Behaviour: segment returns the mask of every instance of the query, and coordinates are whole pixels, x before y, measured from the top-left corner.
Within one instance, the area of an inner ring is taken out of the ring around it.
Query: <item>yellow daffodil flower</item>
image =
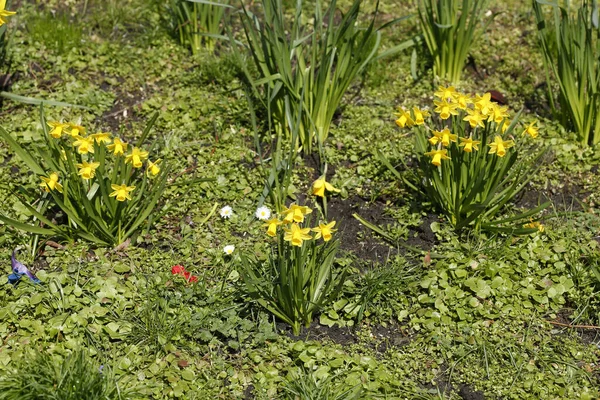
[[[329,241],[332,237],[332,233],[336,231],[337,230],[333,228],[337,222],[333,221],[328,224],[319,223],[318,227],[312,229],[312,231],[316,232],[315,239],[318,239],[322,237],[325,242]]]
[[[482,114],[478,109],[474,109],[472,110],[470,109],[467,111],[468,115],[463,118],[463,120],[469,122],[471,128],[475,128],[478,126],[483,128],[485,126],[483,121],[487,119],[487,117]]]
[[[91,137],[78,137],[78,139],[77,140],[73,142],[73,146],[77,147],[77,151],[79,154],[83,154],[94,153],[94,139]]]
[[[8,11],[5,9],[6,5],[6,0],[0,0],[0,26],[4,25],[6,22],[7,21],[2,18],[5,17],[11,16],[16,14],[16,12]]]
[[[148,158],[148,153],[147,151],[143,151],[136,147],[134,147],[131,152],[131,153],[126,156],[125,162],[128,163],[132,163],[133,167],[136,168],[141,168],[142,166],[142,161]]]
[[[86,131],[86,128],[82,126],[74,124],[75,123],[69,123],[70,132],[69,133],[73,138],[77,138],[81,135],[84,135]]]
[[[96,143],[100,144],[104,143],[108,144],[112,141],[110,133],[104,133],[100,132],[95,134],[90,135],[94,140]]]
[[[163,159],[159,159],[154,162],[148,161],[147,169],[146,173],[148,177],[152,177],[157,176],[160,172],[161,168],[160,170],[159,164],[162,160]]]
[[[523,225],[524,228],[532,228],[539,229],[537,230],[541,233],[545,231],[545,228],[543,224],[542,224],[538,221],[533,221],[532,217],[531,219],[530,217],[530,222],[526,224]]]
[[[55,121],[51,121],[46,124],[52,128],[49,133],[53,138],[57,139],[61,138],[63,133],[65,129],[69,127],[69,123],[63,123]]]
[[[458,138],[457,134],[451,134],[450,130],[446,127],[441,131],[433,131],[433,136],[428,140],[432,145],[436,145],[437,143],[441,142],[444,147],[448,147],[450,144],[450,142],[457,142]]]
[[[525,135],[527,134],[531,136],[531,138],[535,138],[534,139],[538,136],[539,132],[537,127],[535,125],[537,122],[537,120],[529,124],[529,126],[523,131],[523,135]]]
[[[415,125],[422,125],[425,123],[424,119],[430,116],[430,112],[426,110],[422,110],[417,107],[413,108],[414,117],[414,121]]]
[[[508,107],[506,106],[501,106],[497,104],[492,102],[491,105],[491,112],[490,110],[488,121],[493,122],[500,124],[504,119],[508,118]]]
[[[454,97],[456,93],[455,87],[451,86],[447,87],[439,86],[438,91],[434,92],[434,96],[439,98],[443,100],[446,100]]]
[[[108,195],[111,197],[116,197],[116,200],[122,202],[126,200],[131,200],[130,192],[132,192],[135,188],[135,186],[128,186],[124,184],[120,185],[112,184],[111,187],[114,191]]]
[[[83,163],[76,165],[80,169],[78,173],[83,179],[87,180],[92,179],[95,175],[95,171],[100,165],[100,163],[96,162],[89,163],[84,161]]]
[[[401,107],[398,107],[398,113],[393,114],[399,118],[395,121],[397,125],[401,128],[408,127],[412,127],[415,123],[415,122],[409,112],[408,112]]]
[[[479,150],[479,147],[478,147],[481,142],[482,141],[478,141],[471,139],[473,138],[465,138],[461,137],[459,146],[464,147],[463,151],[467,152],[471,152],[474,150]]]
[[[40,187],[44,189],[47,192],[51,192],[49,191],[57,189],[56,190],[61,193],[63,192],[63,188],[61,184],[59,182],[58,184],[59,177],[58,173],[57,173],[52,172],[48,177],[43,177],[45,176],[40,177],[42,181],[42,183],[40,183]]]
[[[434,104],[437,106],[434,111],[440,115],[440,118],[444,120],[449,118],[452,115],[458,115],[457,109],[458,105],[454,103],[451,103],[446,100],[442,100],[438,101],[434,100]]]
[[[114,138],[113,143],[107,146],[108,150],[112,152],[113,152],[114,155],[123,155],[124,153],[127,149],[128,144],[127,143],[122,141],[118,138]]]
[[[491,100],[491,93],[487,92],[489,93],[486,93],[482,96],[477,95],[474,102],[475,107],[485,116],[489,116],[492,111],[493,106],[493,102]]]
[[[298,223],[302,223],[304,220],[304,216],[308,214],[312,213],[312,209],[306,206],[300,206],[293,203],[289,207],[282,211],[282,215],[284,215],[283,222],[288,223],[294,222]]]
[[[325,197],[325,190],[329,191],[330,192],[340,192],[340,190],[335,188],[334,186],[327,182],[326,182],[324,178],[318,178],[313,184],[312,193],[313,195],[321,197]]]
[[[276,218],[272,218],[272,219],[267,220],[263,226],[268,228],[267,231],[267,235],[274,237],[276,236],[276,232],[277,226],[281,225],[283,223]]]
[[[285,232],[284,239],[285,241],[289,241],[294,246],[302,247],[303,241],[313,239],[309,234],[311,228],[300,228],[298,224],[293,223],[290,229],[283,228]]]
[[[490,148],[489,154],[495,154],[499,157],[504,157],[506,154],[506,149],[507,149],[514,146],[514,141],[511,140],[507,141],[503,141],[502,137],[498,135],[495,137],[493,142],[489,144]]]
[[[424,154],[424,155],[433,157],[432,158],[432,162],[431,163],[436,166],[440,166],[441,164],[441,160],[443,159],[448,160],[451,158],[447,156],[447,152],[446,148],[441,150],[435,150],[425,153]]]
[[[510,122],[507,120],[505,120],[501,128],[502,133],[504,134],[506,131],[510,126]]]
[[[459,93],[455,93],[452,99],[457,105],[458,108],[462,110],[467,110],[469,104],[473,104],[473,100],[471,96],[465,94]]]

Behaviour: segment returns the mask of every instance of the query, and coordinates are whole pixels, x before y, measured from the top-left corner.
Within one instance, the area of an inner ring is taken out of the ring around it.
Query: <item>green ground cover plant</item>
[[[483,120],[471,127],[475,104],[442,121],[431,102],[440,84],[432,84],[431,60],[398,50],[398,45],[422,32],[418,17],[381,29],[378,55],[344,93],[318,157],[291,145],[304,113],[293,115],[290,104],[284,122],[290,134],[278,146],[274,119],[251,90],[231,40],[222,40],[213,54],[203,50],[197,58],[172,38],[155,3],[142,0],[47,1],[10,3],[5,8],[19,13],[5,18],[12,42],[7,49],[11,64],[10,96],[39,99],[35,105],[2,98],[0,125],[7,131],[0,140],[0,214],[14,222],[49,229],[35,216],[44,201],[63,200],[70,187],[86,185],[77,168],[72,173],[57,152],[64,149],[76,163],[93,162],[104,150],[107,179],[119,158],[103,144],[92,143],[94,154],[83,154],[82,138],[107,131],[129,144],[148,152],[167,179],[148,230],[145,223],[124,243],[98,243],[76,236],[65,212],[51,204],[45,218],[70,234],[40,235],[0,223],[0,398],[86,398],[96,394],[103,399],[457,399],[600,399],[599,299],[600,221],[600,148],[585,145],[553,115],[545,86],[547,82],[532,3],[513,0],[485,3],[481,15],[495,15],[485,31],[473,43],[456,91],[472,98],[485,91],[498,108],[506,108],[509,131],[497,133],[502,122]],[[506,219],[550,202],[541,213],[502,225],[510,230],[455,229],[450,215],[422,190],[424,184],[415,150],[415,135],[425,136],[423,153],[444,149],[452,160],[421,155],[432,175],[465,155],[466,140],[441,144],[427,142],[447,126],[451,134],[482,143],[472,153],[498,164],[519,153],[511,171],[549,147],[525,177],[528,182],[491,219]],[[377,10],[377,25],[419,13],[416,2],[383,0],[362,3],[356,27],[368,27]],[[59,52],[60,33],[40,35],[35,25],[57,17],[57,24],[70,24],[79,37]],[[108,183],[108,200],[124,206],[133,201],[142,182],[157,183],[144,161],[141,169],[131,168],[132,200],[117,201]],[[274,221],[275,237],[267,235],[270,219],[282,220],[293,203],[313,210],[296,228]],[[235,13],[225,25],[228,39],[249,45],[241,22]],[[51,131],[68,122],[88,129],[87,136],[51,138]],[[402,117],[418,120],[414,106],[431,114],[423,124],[399,130],[394,121]],[[316,1],[302,1],[302,23],[310,34]],[[292,27],[297,2],[281,1],[284,26]],[[332,278],[328,290],[315,297],[318,273],[306,273],[310,268]],[[248,1],[242,5],[263,25],[261,2]],[[24,149],[43,171],[35,172],[17,149]],[[338,0],[339,10],[350,10],[355,0]],[[496,135],[501,136],[505,155],[498,143],[490,146]],[[332,18],[336,24],[345,18],[338,10]],[[393,115],[399,105],[407,115]],[[41,101],[47,121],[40,120]],[[144,128],[154,119],[147,137]]]

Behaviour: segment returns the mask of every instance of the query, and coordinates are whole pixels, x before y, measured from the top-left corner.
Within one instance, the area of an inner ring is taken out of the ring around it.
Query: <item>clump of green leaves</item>
[[[286,121],[293,120],[303,111],[299,134],[300,143],[308,154],[312,151],[314,141],[320,150],[328,137],[331,121],[348,87],[374,56],[379,46],[380,33],[374,28],[374,17],[366,28],[359,27],[359,20],[361,0],[355,0],[349,10],[343,14],[340,23],[336,18],[336,0],[332,0],[324,12],[321,1],[317,1],[311,25],[307,24],[302,14],[304,8],[301,0],[297,0],[291,25],[286,20],[282,0],[264,0],[262,4],[263,17],[262,21],[245,7],[240,15],[248,43],[251,58],[258,73],[258,78],[246,68],[245,73],[255,96],[261,100],[265,109],[273,116],[277,133],[290,139],[290,135]],[[288,98],[290,107],[285,106]]]
[[[139,148],[147,137],[157,116],[152,117],[136,146],[131,146],[107,133],[99,133],[87,136],[85,128],[73,123],[47,122],[41,110],[41,122],[43,133],[41,143],[32,144],[30,149],[26,149],[5,130],[0,127],[0,135],[31,171],[40,177],[40,187],[37,192],[32,193],[24,188],[18,188],[17,194],[22,203],[34,217],[34,224],[25,223],[0,215],[0,221],[21,230],[37,235],[64,240],[82,239],[100,245],[117,245],[150,227],[160,214],[157,209],[167,180],[166,169],[158,167],[159,160],[144,162],[150,154]]]
[[[505,206],[524,188],[540,167],[539,161],[545,152],[545,148],[529,159],[519,158],[521,143],[515,143],[515,129],[518,123],[519,114],[510,122],[507,108],[492,101],[490,93],[473,97],[455,91],[453,87],[440,87],[436,94],[434,114],[430,116],[429,112],[416,107],[412,110],[399,109],[397,124],[401,127],[414,127],[415,137],[415,153],[419,167],[419,174],[417,178],[428,197],[446,216],[456,231],[469,228],[518,233],[530,233],[541,227],[534,222],[526,220],[548,206],[548,202],[526,212],[511,217],[498,217],[505,210]],[[533,122],[521,132],[520,137],[529,135],[533,138],[539,134]],[[407,184],[417,190],[416,186],[407,180]]]
[[[37,353],[22,359],[14,369],[0,379],[0,400],[79,400],[83,399],[96,400],[117,400],[133,398],[121,389],[118,382],[108,367],[98,365],[90,359],[86,352],[82,350],[76,350],[62,360],[48,353]]]
[[[574,16],[570,9],[568,0],[563,7],[558,2],[550,3],[545,1],[533,0],[533,7],[536,17],[539,35],[539,41],[543,56],[547,79],[550,84],[551,74],[559,86],[558,104],[555,103],[553,86],[548,84],[548,95],[554,115],[566,128],[575,131],[581,144],[594,145],[600,142],[600,59],[600,41],[598,37],[598,5],[596,1],[585,1]],[[552,5],[552,19],[547,20],[540,4]]]
[[[428,0],[417,0],[418,12],[424,38],[434,63],[433,69],[434,75],[446,81],[453,83],[459,82],[472,44],[491,22],[492,18],[488,18],[483,30],[478,31],[478,25],[482,19],[486,0]]]
[[[215,0],[211,1],[199,0],[172,0],[160,3],[164,10],[165,17],[164,19],[170,30],[183,46],[187,47],[191,50],[192,54],[196,54],[204,48],[212,52],[214,50],[216,39],[224,37],[221,34],[221,24],[226,8],[232,8],[226,0]]]
[[[280,319],[291,326],[294,334],[299,334],[301,325],[309,326],[315,314],[331,301],[338,292],[344,280],[344,273],[336,271],[334,266],[335,258],[339,245],[339,239],[332,239],[333,227],[336,223],[322,224],[311,230],[317,232],[315,237],[311,236],[310,220],[305,221],[305,215],[312,212],[310,208],[294,204],[282,212],[283,220],[273,218],[267,221],[268,229],[267,234],[276,238],[276,242],[266,261],[260,260],[253,256],[242,255],[241,272],[244,290],[263,307]],[[276,228],[283,224],[288,227],[282,229]],[[322,237],[323,243],[317,242]],[[307,228],[302,227],[303,222]]]

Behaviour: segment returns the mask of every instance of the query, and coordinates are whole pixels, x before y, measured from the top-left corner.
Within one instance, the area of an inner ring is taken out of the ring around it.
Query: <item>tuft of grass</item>
[[[82,26],[78,21],[72,21],[67,15],[61,14],[54,15],[46,13],[31,18],[27,25],[27,30],[32,41],[41,43],[47,48],[60,55],[66,54],[73,49],[80,49],[83,35]]]
[[[87,354],[84,350],[79,349],[74,351],[62,360],[50,354],[38,352],[22,359],[14,370],[0,378],[0,400],[118,400],[131,398],[120,389],[117,381],[109,368],[97,365]]]
[[[352,400],[361,398],[362,391],[360,387],[356,387],[344,390],[334,385],[331,377],[325,377],[320,379],[314,374],[310,374],[303,370],[293,374],[293,380],[287,382],[284,388],[284,399],[295,400]]]
[[[132,326],[131,331],[127,338],[131,342],[140,345],[146,346],[158,353],[163,352],[164,346],[180,336],[180,324],[177,318],[174,310],[170,305],[167,299],[156,296],[152,296],[137,310],[128,319]]]

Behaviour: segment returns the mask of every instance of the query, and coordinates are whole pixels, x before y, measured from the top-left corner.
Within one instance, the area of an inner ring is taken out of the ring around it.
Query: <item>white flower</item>
[[[260,220],[267,220],[269,219],[271,215],[271,211],[268,207],[264,206],[262,206],[257,209],[255,213],[256,218]]]
[[[233,212],[231,207],[229,206],[224,206],[220,211],[220,216],[223,218],[230,218]]]
[[[226,255],[230,255],[234,252],[235,248],[235,246],[233,245],[228,245],[224,247],[223,250]]]

